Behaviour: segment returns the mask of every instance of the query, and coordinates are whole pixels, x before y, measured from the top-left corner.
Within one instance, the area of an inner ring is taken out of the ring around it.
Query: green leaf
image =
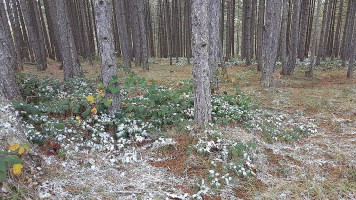
[[[63,123],[56,123],[54,124],[55,128],[56,128],[60,130],[63,130],[65,128],[65,124]]]
[[[0,156],[3,156],[8,155],[8,152],[4,151],[0,151]]]
[[[7,167],[7,162],[4,161],[6,160],[1,160],[0,165],[0,173],[5,172],[6,172],[8,165]]]
[[[100,88],[104,88],[105,87],[103,83],[99,83],[98,86]]]
[[[0,172],[0,181],[6,181],[6,172]]]
[[[78,105],[76,105],[72,108],[72,112],[75,114],[77,114],[79,112],[80,106],[81,105],[76,104]]]
[[[6,157],[5,156],[5,161],[9,163],[11,165],[22,163],[24,162],[17,156],[15,155],[10,155]]]
[[[112,103],[107,100],[104,100],[104,105],[105,107],[109,107],[111,104]]]
[[[21,108],[20,107],[20,102],[18,101],[12,101],[12,103],[15,109]]]
[[[90,106],[89,108],[88,106],[85,111],[84,111],[82,115],[83,117],[84,118],[85,118],[90,114],[91,110]]]

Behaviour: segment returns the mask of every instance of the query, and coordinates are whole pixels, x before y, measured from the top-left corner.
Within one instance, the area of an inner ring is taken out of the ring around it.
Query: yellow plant
[[[13,167],[13,174],[16,175],[20,175],[22,170],[23,166],[22,164],[14,164]]]

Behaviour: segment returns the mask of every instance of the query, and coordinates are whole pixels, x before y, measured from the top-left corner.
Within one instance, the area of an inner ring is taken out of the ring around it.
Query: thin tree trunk
[[[140,43],[141,49],[141,60],[143,64],[143,69],[148,70],[149,70],[148,59],[148,52],[147,33],[145,25],[145,21],[143,13],[144,11],[143,3],[139,2],[136,0],[136,2],[138,10],[138,17],[140,30],[140,34],[141,40],[140,38],[141,45]]]
[[[116,15],[117,23],[117,25],[119,29],[119,33],[121,40],[121,45],[122,53],[124,60],[124,62],[125,66],[130,67],[131,67],[131,63],[130,52],[132,51],[132,47],[129,43],[127,28],[126,24],[127,24],[126,19],[124,3],[124,0],[115,0],[114,3]]]
[[[52,19],[52,16],[50,12],[49,11],[50,9],[48,4],[48,0],[44,0],[45,12],[48,26],[48,30],[50,38],[52,48],[54,49],[55,57],[58,60],[56,61],[61,61],[61,58],[60,51],[58,43],[59,41],[59,37],[57,27],[54,23],[56,19]]]
[[[282,63],[282,67],[287,66],[287,29],[288,29],[287,27],[289,7],[289,0],[283,0],[283,11],[282,15],[281,32],[281,39],[280,54],[280,58]]]
[[[247,2],[246,9],[246,65],[251,65],[251,61],[252,57],[251,52],[252,54],[252,40],[253,42],[252,35],[252,2],[250,1],[245,1]]]
[[[15,45],[13,46],[14,48],[15,62],[16,62],[14,66],[15,66],[15,70],[22,70],[23,68],[22,64],[22,60],[21,43],[22,38],[21,31],[20,26],[19,28],[18,18],[16,18],[17,14],[17,11],[13,8],[16,8],[14,4],[12,2],[12,6],[10,6],[10,0],[6,0],[6,5],[12,32],[13,32],[13,36],[14,42],[11,44],[9,45]]]
[[[287,66],[283,66],[283,68],[281,74],[284,75],[291,75],[294,71],[296,63],[298,46],[299,27],[300,9],[300,0],[294,0],[293,3],[293,20],[291,37],[290,48],[290,53],[288,57],[288,61]]]
[[[338,57],[339,53],[340,45],[340,36],[342,20],[343,3],[345,1],[341,0],[340,1],[339,8],[339,12],[338,17],[336,30],[335,35],[333,50],[333,57]]]
[[[309,15],[308,17],[309,11],[309,6],[310,0],[302,0],[301,15],[300,30],[299,41],[298,54],[298,58],[302,61],[304,60],[305,54],[306,39],[308,27],[308,21]]]
[[[323,53],[324,37],[326,30],[327,15],[327,11],[328,5],[329,0],[325,0],[324,5],[323,14],[323,18],[322,22],[321,31],[319,39],[318,52],[316,60],[316,65],[320,65],[321,58]]]
[[[67,10],[67,5],[66,1],[58,1],[44,0],[49,4],[48,9],[52,16],[50,17],[54,20],[53,23],[59,29],[57,29],[59,37],[59,46],[61,57],[62,64],[64,72],[64,81],[74,77],[79,75],[80,71],[80,65],[78,60],[78,56],[75,45],[72,31]]]
[[[319,24],[319,19],[321,7],[321,0],[318,0],[317,7],[317,12],[316,17],[314,21],[314,25],[313,30],[314,30],[313,37],[311,41],[312,42],[311,51],[311,59],[309,67],[309,70],[305,72],[305,76],[307,77],[311,77],[313,76],[313,72],[315,63],[315,56],[316,52],[317,40]]]
[[[24,17],[21,10],[19,0],[15,0],[17,5],[17,9],[19,14],[19,21],[21,26],[22,34],[23,32],[22,49],[22,53],[24,56],[28,61],[32,61],[33,56],[33,52],[31,48],[30,47],[28,36],[28,33],[25,26]]]
[[[347,73],[347,77],[351,79],[355,78],[354,73],[354,67],[356,63],[355,61],[356,53],[356,26],[354,26],[353,29],[352,43],[350,45],[350,53],[348,69]],[[353,2],[353,14],[355,17],[356,9],[356,2]]]
[[[261,0],[259,1],[258,10],[258,17],[257,36],[257,56],[258,62],[257,67],[258,71],[261,71],[262,69],[262,60],[263,42],[263,32],[265,16],[265,0]]]
[[[37,9],[37,5],[36,1],[34,1],[20,0],[20,4],[26,25],[28,33],[30,45],[32,49],[34,52],[36,58],[37,68],[39,70],[44,70],[48,67],[47,66],[45,51],[45,47],[38,16],[38,10],[36,13],[35,8]]]

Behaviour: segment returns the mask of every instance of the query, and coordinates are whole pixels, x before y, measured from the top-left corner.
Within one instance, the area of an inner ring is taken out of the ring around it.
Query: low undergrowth
[[[13,102],[14,106],[25,121],[25,127],[29,139],[33,142],[41,144],[48,140],[60,142],[64,146],[71,146],[76,149],[88,148],[101,151],[119,149],[130,143],[128,139],[137,138],[142,139],[153,139],[172,126],[183,126],[181,124],[194,123],[192,82],[188,81],[166,86],[153,83],[149,84],[145,79],[131,74],[124,81],[114,77],[112,84],[107,87],[85,78],[79,78],[71,79],[62,85],[58,80],[48,78],[40,79],[36,74],[22,74],[17,78],[26,102]],[[241,93],[231,94],[217,94],[212,96],[213,119],[216,124],[238,123],[252,118],[253,108],[257,105],[248,97]],[[114,115],[109,115],[108,108],[113,100],[105,96],[107,91],[119,93],[121,97],[121,109]]]
[[[220,127],[232,127],[238,125],[243,125],[253,132],[258,133],[268,142],[290,142],[316,132],[316,128],[311,120],[295,121],[289,116],[274,114],[258,109],[257,103],[238,89],[234,82],[235,90],[232,94],[216,92],[212,97],[212,123],[197,134],[194,128],[193,81],[185,81],[167,85],[161,85],[154,83],[150,83],[143,78],[132,74],[123,79],[113,76],[112,82],[106,87],[101,83],[82,77],[69,80],[63,84],[52,78],[41,78],[34,74],[22,74],[17,77],[25,102],[13,102],[14,107],[24,120],[24,128],[29,139],[33,142],[46,146],[47,154],[62,156],[68,151],[99,152],[109,152],[123,149],[128,146],[155,140],[160,141],[165,132],[174,127],[181,131],[188,131],[193,137],[197,138],[197,143],[190,145],[188,153],[194,152],[194,154],[210,162],[210,167],[206,173],[206,177],[197,185],[194,197],[198,199],[204,196],[229,188],[240,180],[256,176],[258,166],[254,165],[255,148],[256,144],[252,141],[245,143],[225,137],[226,132],[221,131]],[[120,94],[121,108],[115,115],[110,115],[108,109],[114,100],[108,97],[107,93],[113,93]],[[174,148],[174,141],[168,148]]]

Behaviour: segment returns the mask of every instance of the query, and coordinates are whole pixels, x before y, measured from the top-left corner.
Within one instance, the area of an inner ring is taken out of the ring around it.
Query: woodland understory
[[[356,81],[354,73],[356,62],[356,0],[112,0],[0,0],[0,199],[148,199],[225,199],[356,199]]]
[[[93,125],[98,128],[85,133],[84,128],[76,126],[77,120],[72,117],[73,122],[61,113],[48,115],[48,121],[58,120],[66,126],[64,130],[54,128],[47,132],[40,131],[45,137],[45,145],[34,145],[29,154],[23,156],[24,164],[23,173],[19,176],[9,175],[10,182],[2,185],[2,198],[17,199],[165,199],[289,199],[293,198],[314,199],[352,199],[356,198],[355,151],[355,123],[356,119],[355,100],[356,89],[354,80],[344,79],[344,68],[336,62],[328,62],[317,68],[314,78],[304,78],[303,73],[305,63],[299,63],[295,75],[276,80],[275,87],[266,89],[258,85],[258,72],[255,67],[238,64],[240,60],[231,60],[232,65],[228,67],[229,77],[221,80],[221,90],[216,96],[236,95],[236,88],[239,88],[240,103],[247,101],[251,106],[246,111],[247,117],[238,121],[216,122],[206,127],[197,126],[185,119],[174,125],[157,130],[147,129],[150,136],[145,135],[145,125],[138,125],[136,131],[128,132],[132,136],[121,139],[111,134],[105,135],[98,125]],[[168,60],[152,59],[150,72],[134,67],[136,79],[132,74],[129,84],[143,84],[143,79],[136,77],[144,77],[149,82],[164,86],[170,91],[184,88],[187,81],[191,80],[191,67],[183,57],[180,62],[170,66]],[[25,108],[16,111],[9,102],[4,102],[2,106],[1,132],[14,128],[25,129],[28,137],[33,135],[28,126],[36,120],[20,113]],[[55,87],[55,82],[48,82],[51,77],[58,78],[58,62],[49,61],[49,68],[35,76],[51,87]],[[95,82],[100,65],[95,60],[93,66],[86,62],[83,66],[87,77]],[[34,79],[35,66],[26,66],[21,81]],[[29,99],[41,98],[38,94],[51,88],[31,88]],[[86,101],[86,94],[98,92],[89,85],[82,98]],[[133,96],[145,95],[140,89],[135,88]],[[14,121],[20,116],[25,117],[14,127]],[[144,102],[136,102],[138,107],[148,105]],[[99,124],[105,124],[104,119],[99,117]],[[27,86],[31,86],[34,82],[27,82]],[[90,117],[81,123],[95,118]],[[114,144],[114,148],[110,149],[110,144]],[[76,129],[79,134],[72,134]],[[123,80],[127,75],[118,78]],[[26,83],[20,86],[25,89]],[[55,109],[60,103],[51,108]],[[245,99],[249,95],[251,100]]]

